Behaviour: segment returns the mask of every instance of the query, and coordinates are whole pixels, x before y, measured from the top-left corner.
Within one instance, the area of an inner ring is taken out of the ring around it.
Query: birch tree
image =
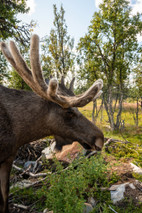
[[[127,0],[104,0],[102,4],[100,4],[100,10],[97,12],[95,12],[87,33],[84,37],[81,38],[78,47],[79,52],[81,56],[78,60],[80,65],[80,73],[77,75],[81,78],[87,79],[88,86],[94,79],[102,78],[104,81],[104,87],[103,100],[108,117],[110,125],[113,130],[119,129],[121,122],[122,105],[124,97],[125,89],[127,86],[129,76],[132,67],[138,60],[140,52],[139,49],[139,45],[137,39],[137,34],[142,32],[142,23],[140,14],[133,16],[131,14],[131,9]]]

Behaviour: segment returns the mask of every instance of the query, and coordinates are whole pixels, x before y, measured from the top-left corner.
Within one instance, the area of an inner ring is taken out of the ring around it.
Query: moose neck
[[[24,144],[44,137],[52,134],[48,125],[48,120],[46,119],[50,118],[49,113],[51,108],[53,108],[49,106],[54,104],[42,99],[42,98],[36,95],[32,92],[28,91],[20,91],[6,88],[2,86],[0,86],[0,90],[4,90],[4,93],[0,93],[0,99],[2,104],[3,102],[3,108],[6,110],[7,118],[8,119],[15,137],[15,141],[19,144],[17,144],[18,147]]]

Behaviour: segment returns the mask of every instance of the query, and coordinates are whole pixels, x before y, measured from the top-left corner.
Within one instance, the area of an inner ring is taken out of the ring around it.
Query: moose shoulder
[[[85,149],[96,150],[101,150],[104,142],[104,136],[100,129],[88,120],[78,111],[77,107],[85,106],[86,104],[100,96],[103,83],[101,79],[97,80],[86,92],[78,96],[75,96],[72,91],[73,80],[69,88],[69,89],[65,87],[63,78],[60,85],[55,79],[51,79],[48,86],[43,78],[39,58],[39,39],[37,35],[33,35],[31,39],[30,59],[31,65],[31,70],[29,69],[17,48],[14,42],[10,41],[10,46],[4,43],[1,43],[1,48],[3,53],[7,59],[23,79],[31,88],[34,92],[26,91],[20,91],[0,86],[0,213],[8,213],[8,202],[9,178],[13,160],[19,147],[25,144],[44,137],[46,136],[53,135],[56,140],[56,148],[61,150],[63,145],[72,143],[77,140]]]

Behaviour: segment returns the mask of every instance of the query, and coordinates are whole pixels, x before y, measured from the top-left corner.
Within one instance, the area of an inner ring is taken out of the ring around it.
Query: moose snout
[[[101,138],[97,138],[95,142],[95,148],[97,151],[101,151],[103,147],[104,143],[104,140]]]
[[[104,143],[104,137],[93,137],[92,140],[91,144],[93,144],[91,146],[93,150],[100,151],[102,150]]]

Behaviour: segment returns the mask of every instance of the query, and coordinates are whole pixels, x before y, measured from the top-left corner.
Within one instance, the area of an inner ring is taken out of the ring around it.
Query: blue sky
[[[80,37],[84,36],[87,31],[89,25],[91,20],[94,13],[94,12],[98,10],[98,5],[103,1],[101,0],[27,0],[27,3],[30,8],[30,12],[27,14],[18,15],[18,19],[19,17],[23,22],[30,23],[31,20],[35,20],[37,22],[37,26],[34,32],[35,33],[37,33],[40,37],[44,37],[45,35],[49,35],[50,31],[53,26],[53,21],[54,17],[53,12],[53,4],[56,4],[59,10],[62,3],[65,10],[65,15],[66,23],[68,27],[68,31],[69,35],[75,39],[75,43],[76,45]],[[142,0],[129,0],[130,3],[133,9],[131,14],[136,14],[137,11],[142,13]],[[138,36],[139,40],[142,41],[142,36]]]
[[[28,14],[19,15],[18,17],[24,22],[29,23],[31,19],[35,20],[38,24],[34,32],[38,34],[41,38],[42,37],[46,35],[49,35],[50,31],[53,26],[53,21],[54,17],[53,12],[53,4],[56,4],[59,10],[62,3],[65,10],[65,16],[66,22],[68,29],[68,34],[75,39],[75,42],[77,42],[81,36],[82,36],[86,33],[94,12],[97,10],[94,0],[61,0],[63,1],[57,0],[36,0],[34,1],[32,0],[31,9],[30,13]]]

